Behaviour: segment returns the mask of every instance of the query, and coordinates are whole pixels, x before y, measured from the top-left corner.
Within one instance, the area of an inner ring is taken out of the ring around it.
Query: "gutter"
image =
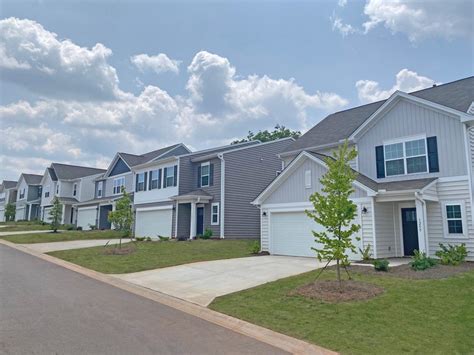
[[[221,187],[221,193],[220,204],[219,209],[220,209],[219,213],[220,223],[220,238],[223,239],[225,238],[224,234],[225,220],[225,161],[223,153],[218,154],[218,156],[221,162],[221,175],[220,179]]]
[[[425,245],[425,252],[428,257],[429,255],[429,246],[427,238],[427,222],[426,205],[426,201],[422,198],[422,194],[419,191],[415,192],[415,199],[419,201],[422,205],[422,209],[423,217],[422,215],[423,221],[423,237]]]

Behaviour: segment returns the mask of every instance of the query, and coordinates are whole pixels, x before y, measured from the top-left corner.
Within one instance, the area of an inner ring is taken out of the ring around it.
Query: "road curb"
[[[121,289],[197,317],[244,335],[268,344],[294,354],[313,354],[322,355],[337,354],[337,353],[319,346],[311,344],[306,342],[268,329],[209,309],[165,294],[136,285],[109,275],[100,273],[66,261],[32,250],[25,246],[13,243],[0,239],[0,243],[7,246],[78,273]]]

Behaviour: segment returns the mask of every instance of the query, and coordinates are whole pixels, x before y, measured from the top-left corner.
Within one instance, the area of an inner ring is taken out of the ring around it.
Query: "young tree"
[[[240,140],[235,140],[230,144],[234,144],[241,143],[256,140],[258,140],[262,142],[266,142],[289,137],[297,138],[301,135],[301,131],[293,131],[289,129],[282,125],[276,124],[274,131],[263,130],[265,131],[260,131],[256,134],[249,130],[247,137]]]
[[[345,266],[348,262],[348,256],[345,251],[348,249],[355,253],[356,248],[352,241],[352,236],[359,231],[360,225],[352,223],[356,215],[357,207],[349,198],[354,191],[352,184],[356,177],[356,173],[350,167],[349,162],[358,156],[356,150],[348,147],[347,141],[334,152],[333,158],[327,158],[326,163],[329,169],[320,180],[322,186],[322,193],[316,192],[309,198],[314,207],[314,211],[306,211],[307,215],[325,228],[325,231],[320,232],[312,231],[316,242],[322,245],[322,249],[316,248],[312,248],[316,253],[319,261],[325,260],[329,262],[335,259],[337,270],[337,278],[341,287],[341,279],[340,268],[341,264]],[[356,237],[357,240],[361,239]]]
[[[120,249],[122,245],[122,237],[131,237],[132,228],[133,220],[134,219],[131,207],[131,200],[130,196],[126,191],[124,187],[122,187],[122,197],[116,202],[115,211],[109,212],[108,219],[110,223],[112,223],[116,230],[122,232],[120,238],[119,245]]]
[[[8,203],[5,207],[5,211],[4,213],[6,222],[15,220],[16,208],[12,203]]]
[[[56,196],[53,201],[53,206],[49,212],[50,221],[51,225],[51,229],[52,229],[54,233],[56,233],[61,223],[62,215],[62,204],[60,204],[59,200]]]

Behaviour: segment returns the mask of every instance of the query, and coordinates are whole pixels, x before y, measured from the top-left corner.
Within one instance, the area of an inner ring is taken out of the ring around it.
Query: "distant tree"
[[[110,212],[109,213],[108,218],[109,222],[113,225],[115,229],[121,232],[119,244],[120,249],[122,245],[122,237],[131,237],[133,221],[134,219],[131,207],[131,200],[130,196],[126,191],[124,187],[122,187],[122,196],[116,203],[115,210]]]
[[[5,211],[4,213],[6,222],[15,220],[16,208],[12,203],[8,203],[5,207]]]
[[[262,142],[266,142],[288,137],[297,138],[301,136],[301,131],[293,131],[289,129],[282,125],[276,124],[274,131],[263,130],[265,131],[260,131],[256,134],[249,130],[247,137],[242,139],[233,141],[231,144],[235,144],[252,141],[254,140],[258,140]]]
[[[51,228],[55,234],[61,224],[62,214],[62,205],[57,197],[55,197],[53,201],[53,205],[50,211],[49,210],[50,224]]]
[[[325,230],[320,232],[313,231],[315,242],[322,246],[322,248],[312,248],[316,253],[319,261],[325,260],[329,263],[332,259],[336,261],[337,278],[341,286],[340,265],[346,266],[348,262],[348,256],[345,251],[350,250],[355,253],[356,248],[352,241],[352,236],[359,231],[360,225],[352,223],[357,214],[357,207],[350,199],[350,195],[354,192],[353,183],[356,177],[356,173],[350,167],[349,162],[358,156],[356,150],[348,147],[347,141],[333,154],[333,158],[328,157],[325,161],[328,167],[327,171],[320,180],[322,186],[322,193],[316,192],[309,197],[315,209],[305,212],[308,216],[316,221],[319,225],[323,226]]]

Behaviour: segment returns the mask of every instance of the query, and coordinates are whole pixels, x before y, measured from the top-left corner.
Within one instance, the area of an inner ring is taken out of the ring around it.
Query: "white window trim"
[[[210,185],[210,163],[209,161],[201,164],[201,168],[200,183],[201,187],[209,187]],[[203,175],[202,172],[202,168],[205,166],[208,166],[209,168],[207,175]],[[208,181],[207,185],[203,185],[202,182],[202,180],[203,176],[207,176],[208,177]]]
[[[467,225],[467,218],[465,204],[465,200],[454,200],[450,201],[442,201],[442,216],[443,220],[444,238],[449,239],[463,238],[467,238],[468,234]],[[446,206],[451,206],[454,205],[461,205],[461,214],[463,233],[449,233],[448,225],[448,221],[446,209]]]
[[[137,181],[136,191],[139,192],[145,191],[145,172],[139,172],[138,174],[137,172],[138,179],[137,177],[138,183]],[[143,189],[141,189],[139,188],[140,184],[141,183],[143,183]],[[144,181],[140,182],[140,177],[144,178],[143,179],[143,180]]]
[[[98,183],[97,190],[97,197],[100,198],[103,196],[103,181],[99,181]]]
[[[174,169],[175,165],[171,166],[168,166],[163,169],[163,173],[164,172],[166,168],[166,176],[164,173],[163,176],[162,187],[164,187],[165,185],[164,181],[165,182],[166,180],[166,185],[165,189],[166,188],[174,187]],[[173,177],[173,183],[170,185],[167,184],[167,178],[170,178]],[[169,171],[173,172],[171,176],[168,176]]]
[[[118,177],[113,180],[113,195],[117,195],[121,194],[121,187],[124,186],[125,186],[125,177],[123,176],[119,177]],[[123,184],[120,184],[119,192],[115,192],[116,182],[116,181],[120,181],[119,180],[123,181]]]
[[[59,196],[60,192],[60,185],[59,180],[56,185],[56,196]]]
[[[159,169],[153,169],[155,170],[150,170],[149,175],[150,173],[151,178],[150,179],[150,185],[148,189],[149,190],[159,189],[160,184],[159,173]],[[156,186],[157,184],[156,188],[152,188],[152,184],[154,180],[155,181],[157,182]],[[156,179],[153,179],[153,173],[156,172]]]
[[[219,203],[212,203],[211,206],[211,225],[219,225],[220,221],[220,207]],[[213,207],[216,206],[217,206],[217,222],[213,222],[213,217],[215,214],[213,212]]]
[[[417,136],[413,136],[396,139],[388,140],[383,142],[384,152],[384,161],[385,175],[387,178],[401,176],[405,176],[409,175],[410,176],[415,175],[425,174],[429,173],[429,165],[428,152],[427,139],[426,135],[421,135]],[[421,157],[425,155],[426,163],[426,171],[422,172],[412,173],[408,173],[407,168],[407,159],[412,158]],[[406,152],[406,142],[414,141],[423,139],[425,143],[425,154],[407,157]],[[402,143],[403,152],[403,156],[398,158],[386,159],[385,155],[386,153],[386,146],[396,144],[400,144],[398,143]],[[387,162],[396,160],[403,160],[404,164],[404,174],[400,174],[388,175],[387,170]]]
[[[73,184],[73,189],[72,194],[73,196],[77,196],[78,192],[78,184],[76,183]]]
[[[308,170],[305,170],[305,176],[304,174],[305,182],[305,188],[308,189],[312,187],[312,171],[310,169],[306,169]]]
[[[50,185],[46,185],[43,190],[43,194],[45,198],[49,198],[50,196]],[[45,195],[48,194],[48,196]]]

